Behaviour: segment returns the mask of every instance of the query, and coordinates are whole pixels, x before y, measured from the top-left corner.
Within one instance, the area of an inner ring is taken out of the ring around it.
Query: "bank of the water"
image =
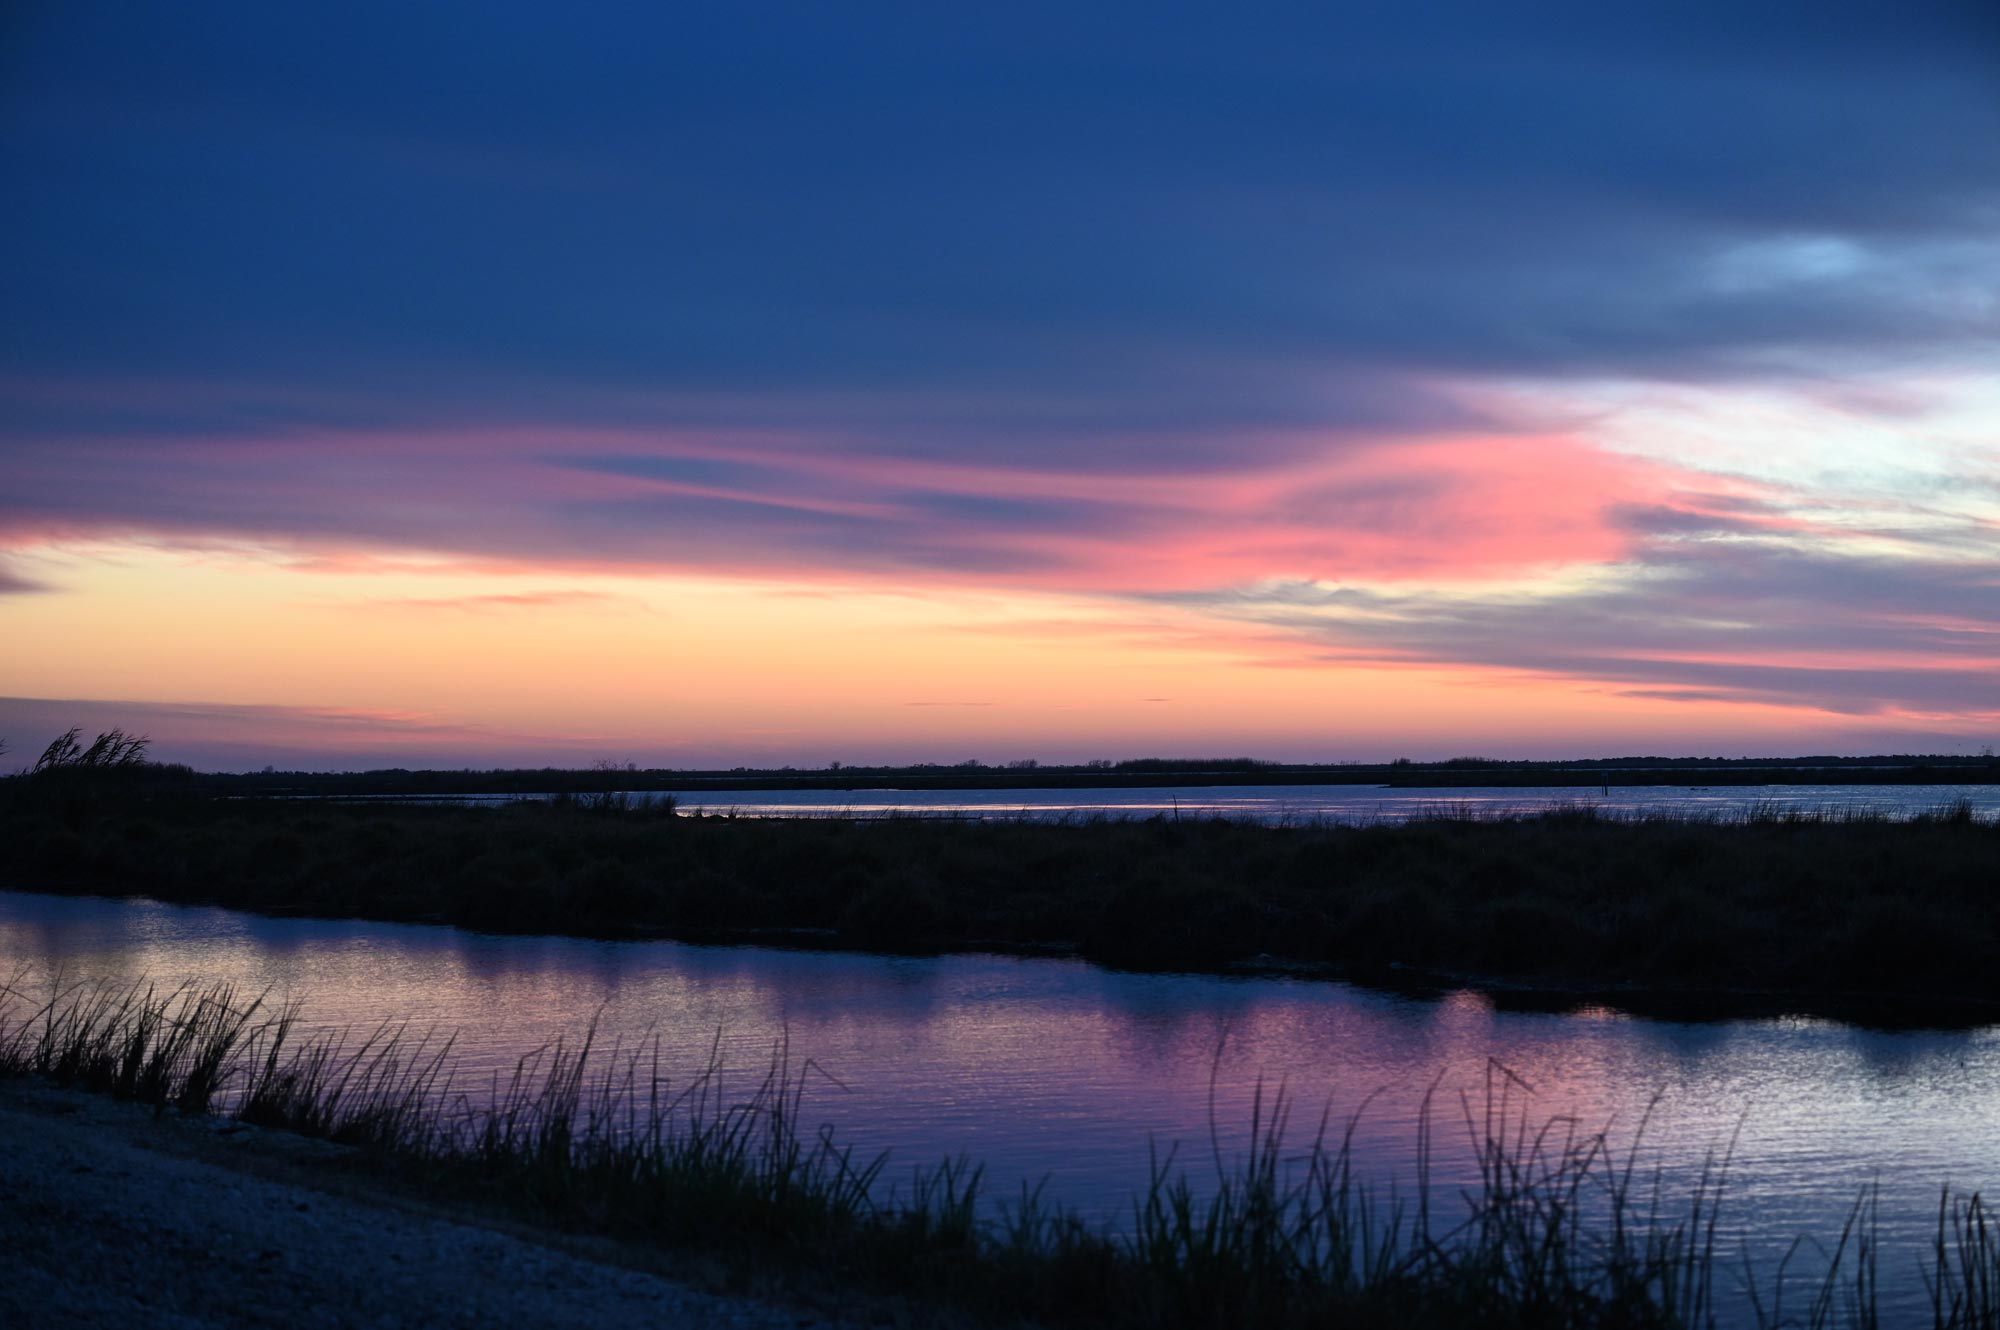
[[[660,1252],[530,1225],[432,1189],[399,1185],[361,1151],[211,1115],[184,1115],[16,1077],[0,1084],[0,1322],[14,1330],[126,1330],[134,1325],[194,1330],[334,1330],[347,1327],[535,1327],[619,1330],[670,1325],[688,1330],[851,1330],[875,1318],[848,1318],[830,1307],[824,1291],[793,1287],[793,1297],[749,1296],[723,1267],[662,1259]]]
[[[1526,1001],[1589,1001],[1659,1012],[1717,1015],[1794,1010],[1891,1019],[1983,1023],[2000,1010],[2000,827],[1961,808],[1907,818],[1782,812],[1733,818],[1610,817],[1582,808],[1503,818],[1436,817],[1390,826],[1268,826],[1216,819],[1091,820],[1068,823],[716,819],[565,805],[355,807],[274,800],[47,800],[15,789],[0,810],[0,887],[135,895],[284,914],[440,922],[476,929],[612,937],[736,939],[907,952],[996,949],[1074,954],[1117,966],[1164,970],[1283,964],[1384,985],[1473,984]]]

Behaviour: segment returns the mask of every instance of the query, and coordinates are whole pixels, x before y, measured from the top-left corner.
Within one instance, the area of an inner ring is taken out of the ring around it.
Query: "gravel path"
[[[342,1148],[220,1121],[157,1119],[148,1110],[22,1082],[0,1082],[0,1327],[152,1327],[162,1330],[351,1327],[685,1327],[689,1330],[833,1330],[852,1325],[812,1311],[703,1291],[643,1267],[643,1259],[616,1246],[549,1237],[414,1202],[358,1182],[341,1166]]]

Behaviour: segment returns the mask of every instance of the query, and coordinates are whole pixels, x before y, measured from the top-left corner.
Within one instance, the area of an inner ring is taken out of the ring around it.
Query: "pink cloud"
[[[690,573],[914,592],[953,586],[1053,591],[1135,603],[1173,599],[1187,612],[1175,623],[1004,630],[1125,634],[1125,642],[1235,650],[1252,663],[1426,663],[1515,671],[1681,698],[1932,716],[1986,716],[1996,709],[1982,680],[2000,624],[1990,520],[1952,495],[1798,489],[1607,450],[1572,432],[1219,437],[1206,441],[1201,466],[1121,442],[1101,454],[911,455],[838,431],[517,427],[291,433],[254,437],[72,439],[10,448],[0,542],[21,545],[82,536],[255,546],[309,572]],[[582,604],[569,591],[401,601],[381,607],[478,612]]]
[[[303,560],[349,570],[397,567],[400,549],[512,568],[686,569],[756,576],[873,576],[1079,589],[1162,590],[1285,575],[1389,579],[1506,577],[1534,567],[1618,558],[1634,539],[1617,515],[1638,505],[1660,506],[1704,480],[1560,436],[1454,438],[1255,449],[1241,469],[1190,474],[1176,466],[996,466],[892,457],[812,437],[519,429],[178,442],[99,440],[20,450],[18,492],[37,498],[0,506],[0,532],[17,544],[82,533],[259,540],[297,546]]]

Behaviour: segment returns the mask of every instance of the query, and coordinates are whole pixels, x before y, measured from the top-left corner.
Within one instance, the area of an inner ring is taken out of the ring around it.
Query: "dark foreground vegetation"
[[[1874,1202],[1864,1193],[1842,1231],[1794,1249],[1810,1257],[1762,1270],[1737,1263],[1716,1239],[1728,1193],[1726,1157],[1681,1191],[1641,1167],[1638,1140],[1622,1146],[1563,1120],[1531,1121],[1504,1070],[1491,1072],[1484,1101],[1453,1106],[1478,1169],[1475,1186],[1439,1197],[1423,1175],[1398,1199],[1359,1182],[1346,1128],[1323,1121],[1301,1140],[1282,1092],[1258,1100],[1249,1147],[1235,1159],[1216,1151],[1212,1183],[1198,1192],[1168,1156],[1122,1226],[1095,1226],[1026,1194],[998,1206],[985,1202],[980,1168],[957,1159],[891,1184],[884,1159],[860,1159],[802,1116],[807,1075],[779,1050],[749,1097],[724,1096],[717,1064],[678,1087],[661,1079],[659,1046],[605,1053],[585,1035],[524,1060],[510,1080],[476,1102],[455,1091],[448,1047],[387,1028],[356,1044],[336,1036],[299,1038],[296,1009],[269,1011],[226,990],[70,987],[42,1000],[0,989],[0,1075],[29,1075],[183,1112],[214,1112],[363,1147],[353,1166],[458,1202],[501,1209],[561,1228],[719,1254],[720,1259],[909,1300],[963,1323],[1166,1328],[1279,1327],[1704,1327],[1716,1325],[1718,1292],[1747,1287],[1749,1317],[1762,1327],[1876,1327],[1882,1320]],[[1969,1330],[2000,1327],[2000,1231],[1980,1196],[1943,1191],[1921,1276],[1929,1314],[1892,1323]],[[1432,1158],[1428,1125],[1418,1157]]]
[[[2000,828],[1957,805],[1909,819],[1774,811],[1721,819],[1603,816],[1586,807],[1499,819],[1443,816],[1396,826],[1264,825],[1201,819],[1033,821],[760,819],[672,816],[672,807],[604,795],[484,807],[215,798],[143,764],[58,767],[0,782],[0,888],[151,896],[273,913],[448,923],[482,930],[779,942],[908,952],[979,948],[1064,952],[1126,967],[1165,969],[1289,963],[1380,984],[1479,984],[1518,1001],[1586,999],[1695,1015],[1800,1007],[1879,1019],[1992,1020],[2000,991]]]

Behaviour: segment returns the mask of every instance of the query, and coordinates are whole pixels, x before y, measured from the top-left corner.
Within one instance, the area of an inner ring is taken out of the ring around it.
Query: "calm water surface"
[[[1357,1144],[1370,1177],[1412,1181],[1416,1123],[1427,1088],[1438,1085],[1439,1203],[1465,1175],[1458,1095],[1480,1096],[1491,1065],[1505,1065],[1531,1087],[1535,1115],[1572,1114],[1623,1139],[1658,1096],[1643,1147],[1671,1178],[1688,1178],[1734,1138],[1726,1250],[1742,1243],[1771,1262],[1800,1234],[1834,1235],[1861,1188],[1880,1185],[1886,1283],[1909,1310],[1922,1295],[1914,1274],[1942,1184],[2000,1188],[2000,1029],[1889,1033],[1800,1018],[1682,1025],[1597,1014],[1501,1013],[1472,993],[1425,1001],[1310,980],[1112,973],[1078,961],[980,955],[908,958],[644,942],[486,936],[432,926],[289,920],[147,902],[0,893],[0,974],[42,992],[50,977],[220,981],[303,1001],[312,1024],[366,1028],[393,1017],[456,1032],[465,1086],[601,1013],[601,1030],[627,1044],[657,1030],[692,1071],[718,1031],[746,1092],[778,1039],[839,1078],[810,1092],[809,1110],[863,1150],[892,1149],[891,1173],[962,1152],[984,1161],[1000,1196],[1046,1178],[1047,1195],[1115,1220],[1147,1175],[1149,1142],[1182,1144],[1182,1160],[1207,1168],[1212,1120],[1225,1154],[1240,1145],[1257,1083],[1285,1085],[1314,1119],[1323,1105],[1340,1120],[1362,1108]]]
[[[874,817],[908,815],[1050,819],[1068,817],[1220,816],[1271,823],[1322,821],[1366,823],[1440,814],[1494,815],[1587,804],[1615,814],[1663,812],[1724,816],[1771,808],[1837,812],[1856,809],[1904,817],[1963,800],[1983,819],[2000,818],[2000,785],[1950,785],[1591,786],[1518,788],[1396,788],[1366,785],[1289,785],[1027,790],[779,790],[683,793],[676,796],[683,810],[752,816],[835,816]],[[514,796],[468,796],[471,802],[501,802]]]

